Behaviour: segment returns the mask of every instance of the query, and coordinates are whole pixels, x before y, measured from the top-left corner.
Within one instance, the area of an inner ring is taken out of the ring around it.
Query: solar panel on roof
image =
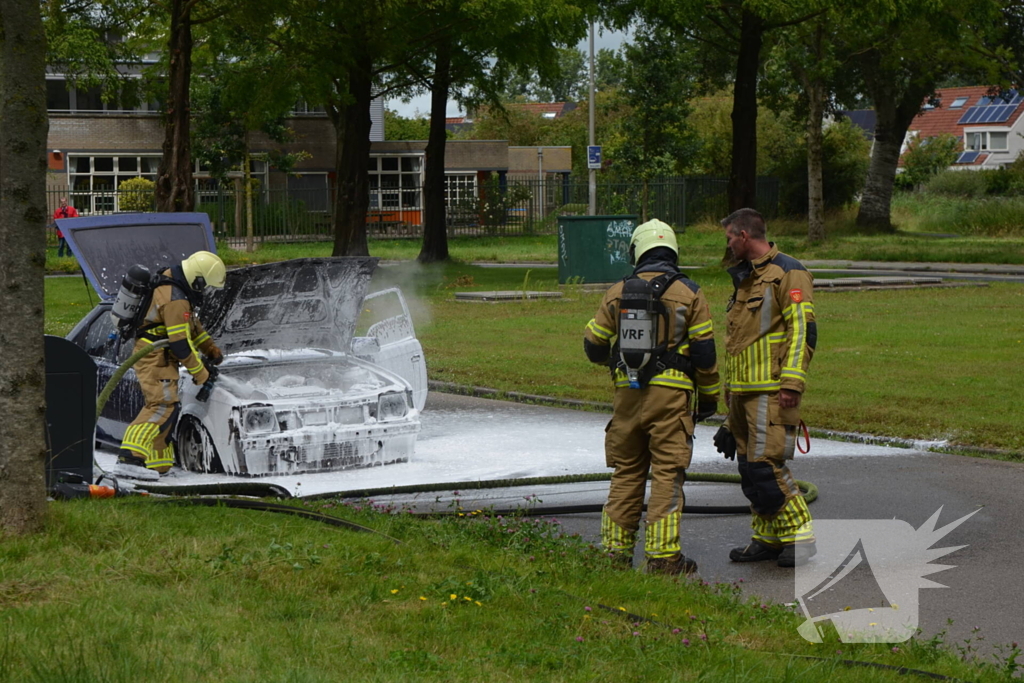
[[[965,125],[974,123],[977,119],[984,111],[984,107],[974,106],[969,109],[963,114],[958,122],[958,125]]]
[[[966,151],[962,152],[954,164],[967,164],[974,163],[980,154],[980,152],[976,151]]]

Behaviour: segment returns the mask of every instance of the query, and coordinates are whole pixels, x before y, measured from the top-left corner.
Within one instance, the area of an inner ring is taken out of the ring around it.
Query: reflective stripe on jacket
[[[770,392],[785,389],[802,393],[805,387],[806,375],[816,343],[817,334],[813,301],[813,278],[799,261],[779,251],[772,243],[770,251],[755,262],[744,262],[729,270],[736,289],[728,307],[726,346],[726,389],[735,393]]]
[[[664,329],[664,317],[659,324],[659,345],[667,340],[676,353],[689,357],[694,367],[698,391],[704,401],[717,400],[720,384],[714,344],[713,328],[708,303],[699,287],[689,279],[675,281],[665,290],[660,300],[667,310],[668,330]],[[624,283],[618,282],[607,291],[595,317],[587,324],[584,337],[589,344],[610,349],[616,338],[619,321],[619,307]],[[692,391],[695,383],[686,374],[678,370],[668,368],[650,378],[648,385],[661,386]],[[629,381],[625,373],[617,369],[613,375],[616,388],[629,387]],[[664,271],[649,271],[636,274],[648,281],[662,275]]]

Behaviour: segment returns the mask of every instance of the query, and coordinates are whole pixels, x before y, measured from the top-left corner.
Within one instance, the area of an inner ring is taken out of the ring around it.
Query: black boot
[[[646,571],[649,574],[678,575],[682,574],[687,575],[694,574],[697,570],[697,565],[695,561],[681,554],[671,556],[662,558],[647,558]]]
[[[777,560],[783,551],[783,547],[775,547],[753,540],[747,546],[733,549],[729,554],[730,560],[734,562],[752,562],[772,560]]]
[[[807,563],[816,553],[816,546],[814,542],[809,543],[791,544],[784,547],[778,558],[777,564],[781,567],[790,567],[801,566]]]

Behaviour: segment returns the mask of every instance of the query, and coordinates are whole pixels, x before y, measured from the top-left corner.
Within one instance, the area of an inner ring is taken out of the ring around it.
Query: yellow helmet
[[[632,263],[636,264],[641,258],[645,252],[658,247],[666,247],[672,250],[678,257],[678,246],[675,232],[671,226],[657,219],[652,219],[636,227],[632,235],[629,247]]]
[[[189,285],[196,291],[201,291],[207,286],[221,288],[225,285],[226,269],[222,260],[217,255],[207,251],[197,251],[182,262],[182,270]]]

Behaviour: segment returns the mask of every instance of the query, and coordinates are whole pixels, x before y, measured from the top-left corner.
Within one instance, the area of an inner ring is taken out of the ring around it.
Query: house
[[[995,169],[1011,164],[1024,150],[1024,97],[1014,89],[997,95],[990,86],[942,88],[925,104],[910,126],[904,145],[914,136],[924,138],[937,136],[943,132],[962,139],[963,149],[952,167],[959,169]]]
[[[164,129],[159,102],[103,102],[97,90],[78,90],[57,72],[46,75],[49,118],[47,186],[51,213],[63,195],[83,215],[122,211],[118,189],[122,181],[139,176],[155,181],[162,153]],[[295,133],[293,141],[280,145],[257,133],[253,133],[251,173],[258,182],[255,200],[265,206],[302,206],[302,211],[323,214],[314,223],[322,228],[322,217],[330,212],[335,173],[335,131],[323,110],[298,104],[286,123]],[[390,225],[401,224],[413,228],[422,224],[425,141],[384,141],[383,101],[374,99],[371,110],[371,147],[369,164],[370,222]],[[449,140],[446,149],[445,171],[448,201],[464,204],[480,197],[483,184],[493,181],[504,187],[512,153],[506,141]],[[215,224],[238,231],[241,221],[241,171],[229,175],[235,186],[224,188],[197,162],[194,172],[197,189],[197,210],[209,212]],[[273,149],[307,153],[287,175],[269,165],[259,154]],[[562,150],[547,150],[545,173],[564,173],[568,170]],[[289,220],[296,209],[276,209],[282,221]],[[536,171],[537,147],[524,152]],[[263,219],[269,221],[275,212],[267,210]]]

